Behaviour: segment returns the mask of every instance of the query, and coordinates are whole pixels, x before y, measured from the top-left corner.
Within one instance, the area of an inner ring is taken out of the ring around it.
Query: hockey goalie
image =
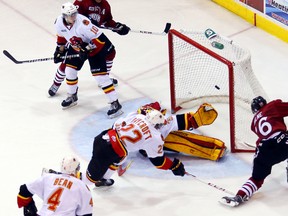
[[[217,118],[218,114],[211,104],[203,103],[198,109],[195,113],[191,112],[186,113],[182,114],[173,115],[167,118],[165,126],[160,129],[162,135],[165,141],[164,150],[169,151],[177,152],[197,157],[211,160],[216,161],[223,157],[226,150],[225,143],[219,139],[212,137],[192,133],[188,130],[195,129],[199,127],[212,124],[215,120]],[[154,102],[140,107],[137,112],[145,115],[148,109],[156,109],[166,115],[166,109],[161,109],[159,102]],[[145,151],[140,150],[140,153],[145,156]]]

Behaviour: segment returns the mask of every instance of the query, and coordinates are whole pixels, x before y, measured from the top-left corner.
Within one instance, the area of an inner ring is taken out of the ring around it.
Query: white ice
[[[22,209],[18,209],[16,199],[20,185],[39,177],[43,167],[58,169],[60,160],[67,154],[74,153],[80,157],[84,172],[91,153],[92,138],[99,132],[109,126],[112,121],[105,118],[105,114],[108,108],[107,100],[91,76],[87,63],[79,74],[79,104],[74,108],[63,111],[60,104],[66,96],[65,84],[61,87],[57,96],[52,98],[47,97],[47,91],[52,82],[57,66],[51,61],[16,65],[1,53],[0,58],[1,81],[0,90],[1,111],[0,116],[1,121],[0,152],[2,177],[0,189],[2,197],[1,202],[0,215],[13,216],[22,214]],[[93,189],[95,215],[126,215],[165,215],[169,216],[184,215],[241,215],[261,214],[277,216],[287,214],[288,186],[286,179],[286,164],[282,163],[274,167],[272,173],[266,180],[262,188],[244,205],[233,209],[220,205],[218,201],[225,193],[209,186],[190,177],[174,177],[170,171],[165,172],[156,169],[138,155],[140,159],[135,160],[131,167],[123,177],[114,176],[115,186],[105,189]],[[254,72],[271,99],[280,98],[287,101],[287,65],[288,47],[286,43],[250,24],[209,0],[148,0],[144,1],[136,0],[110,0],[114,17],[118,21],[125,23],[133,29],[152,31],[163,31],[166,22],[171,22],[174,29],[197,30],[213,29],[220,34],[229,37],[251,51]],[[159,101],[168,109],[170,104],[168,70],[168,57],[167,36],[160,36],[131,33],[126,36],[121,36],[108,31],[104,31],[116,46],[117,52],[112,73],[119,81],[118,91],[125,113],[132,111],[133,107],[146,101]],[[60,13],[60,5],[66,1],[60,0],[49,1],[26,0],[0,0],[1,37],[0,42],[2,50],[6,49],[20,60],[48,57],[52,56],[56,45],[55,40],[54,20]],[[207,183],[212,183],[235,193],[250,175],[252,165],[253,153],[235,154],[228,153],[222,161],[214,162],[185,156],[181,157],[188,171]],[[226,141],[229,146],[228,131],[228,124],[218,124],[221,128],[215,135],[211,126],[211,134]],[[42,202],[35,197],[39,209]]]

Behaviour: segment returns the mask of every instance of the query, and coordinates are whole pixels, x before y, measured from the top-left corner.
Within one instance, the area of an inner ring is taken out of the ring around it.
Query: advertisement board
[[[266,0],[265,9],[265,14],[277,21],[280,22],[285,25],[288,25],[288,0]]]

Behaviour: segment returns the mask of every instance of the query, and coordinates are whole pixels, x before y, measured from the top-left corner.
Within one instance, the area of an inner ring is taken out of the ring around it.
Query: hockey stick
[[[117,171],[118,175],[118,176],[122,176],[130,167],[133,162],[133,160],[129,162],[126,167],[123,168],[122,165],[120,165]]]
[[[149,34],[154,35],[166,35],[169,31],[171,27],[171,23],[166,23],[166,24],[165,28],[163,32],[155,32],[140,30],[130,29],[130,32],[137,33]],[[113,30],[115,31],[120,30],[118,28],[104,27],[104,26],[100,28],[108,29],[113,31]]]
[[[212,187],[219,190],[231,195],[235,196],[236,195],[232,192],[227,190],[212,183],[208,182],[205,181],[198,178],[194,175],[187,172],[185,172],[185,174],[192,177],[198,181],[202,183]]]
[[[171,23],[166,23],[166,25],[163,32],[153,32],[149,31],[137,30],[131,29],[130,31],[134,33],[141,33],[145,34],[160,35],[166,35],[169,31],[171,27]]]
[[[6,56],[12,61],[16,64],[29,63],[38,62],[45,61],[54,60],[54,57],[45,58],[35,59],[27,60],[19,61],[14,58],[7,50],[3,50],[3,54]],[[65,56],[61,57],[62,59],[73,58],[79,57],[79,54],[77,54],[73,55]]]

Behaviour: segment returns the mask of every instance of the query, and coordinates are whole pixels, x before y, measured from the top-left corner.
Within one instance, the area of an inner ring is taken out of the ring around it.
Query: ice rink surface
[[[16,199],[20,185],[39,177],[43,167],[59,169],[59,163],[63,156],[73,153],[79,156],[81,161],[81,170],[85,171],[91,152],[92,138],[113,123],[105,117],[108,107],[107,100],[90,74],[87,62],[79,75],[79,101],[76,107],[63,111],[60,104],[66,97],[65,84],[61,86],[57,97],[49,98],[47,92],[52,82],[57,66],[51,61],[17,65],[1,54],[0,59],[1,80],[0,91],[1,110],[0,115],[1,123],[0,152],[2,177],[0,189],[2,194],[0,215],[11,216],[22,215],[22,209],[18,209]],[[114,187],[102,189],[92,189],[95,215],[117,216],[144,215],[157,215],[178,216],[189,215],[208,216],[265,214],[275,216],[287,214],[288,186],[286,179],[286,164],[282,163],[274,167],[272,173],[266,180],[262,188],[244,205],[233,209],[220,205],[218,201],[225,193],[198,181],[191,177],[174,177],[171,172],[157,170],[144,159],[136,154],[134,163],[123,177],[114,176],[115,182]],[[287,44],[250,24],[209,0],[144,0],[109,0],[115,20],[125,23],[133,29],[162,32],[166,22],[171,22],[174,29],[197,30],[213,29],[220,34],[228,37],[250,50],[252,57],[252,66],[257,77],[265,89],[270,99],[280,98],[288,101],[287,73],[288,69],[287,63],[288,49]],[[112,71],[113,76],[119,80],[118,92],[125,114],[131,111],[139,104],[156,100],[161,102],[163,106],[169,108],[170,103],[168,69],[168,43],[167,36],[161,36],[131,33],[126,36],[120,36],[112,32],[104,31],[116,47],[117,53]],[[55,19],[60,13],[60,5],[66,1],[0,0],[1,40],[1,50],[7,50],[20,60],[49,57],[53,56],[56,44],[55,30],[53,24]],[[250,175],[253,154],[232,154],[228,153],[222,161],[215,162],[185,156],[169,155],[171,157],[180,157],[185,165],[187,170],[202,180],[213,183],[235,193]],[[229,147],[227,122],[221,123],[221,116],[214,122],[218,127],[217,134],[213,133],[213,125],[207,127],[206,133],[224,140]],[[42,202],[35,197],[39,209]]]

